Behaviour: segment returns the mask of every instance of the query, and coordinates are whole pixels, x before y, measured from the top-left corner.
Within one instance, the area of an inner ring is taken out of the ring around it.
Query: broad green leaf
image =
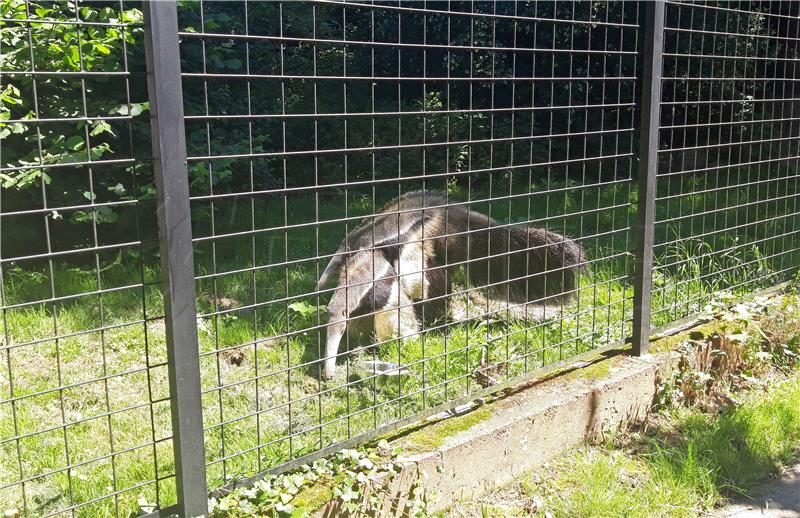
[[[5,173],[0,173],[0,180],[3,180],[0,184],[4,188],[10,188],[14,186],[16,182],[16,179],[10,175]]]
[[[127,104],[119,105],[109,110],[109,114],[129,115],[134,116],[139,115],[145,111],[149,110],[149,102],[144,102],[142,103],[131,103],[129,107]]]
[[[67,51],[67,57],[69,61],[76,68],[80,68],[80,56],[78,47],[72,44]]]
[[[0,102],[4,103],[9,104],[17,105],[22,103],[22,99],[20,99],[20,93],[19,89],[12,84],[7,84],[4,89],[0,93]]]
[[[324,311],[325,306],[316,306],[302,301],[298,301],[293,303],[288,306],[289,309],[305,318],[310,316],[315,315],[318,309]]]
[[[77,151],[84,147],[85,143],[83,137],[75,135],[69,138],[66,143],[67,148],[74,151]]]
[[[138,24],[143,22],[143,16],[142,12],[138,9],[130,9],[123,12],[123,21],[127,23]]]
[[[92,129],[89,136],[96,136],[103,133],[107,133],[113,136],[116,136],[110,124],[104,120],[100,119],[92,122]]]
[[[111,152],[111,149],[108,143],[104,143],[90,149],[87,158],[87,152],[85,149],[74,153],[69,153],[55,156],[50,160],[45,160],[49,163],[53,163],[66,164],[70,163],[83,162],[89,159],[93,161],[97,160],[103,156],[106,152]]]

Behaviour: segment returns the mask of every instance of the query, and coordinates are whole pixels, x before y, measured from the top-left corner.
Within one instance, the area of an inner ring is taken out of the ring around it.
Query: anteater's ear
[[[344,254],[338,254],[333,256],[317,282],[316,290],[319,291],[327,287],[337,278],[340,267],[344,258]]]

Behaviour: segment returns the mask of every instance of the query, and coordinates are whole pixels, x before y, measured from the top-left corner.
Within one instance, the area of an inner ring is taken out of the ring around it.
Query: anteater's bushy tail
[[[473,287],[487,286],[490,298],[519,303],[530,302],[542,304],[549,304],[570,299],[576,295],[581,271],[586,267],[586,258],[582,248],[574,241],[558,233],[539,228],[502,225],[479,213],[469,210],[470,230],[454,240],[448,236],[448,263],[463,262],[467,270],[469,282]]]

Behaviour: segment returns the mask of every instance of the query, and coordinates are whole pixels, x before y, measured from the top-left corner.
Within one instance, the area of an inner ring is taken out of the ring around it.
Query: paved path
[[[800,463],[793,467],[782,477],[761,486],[753,491],[753,498],[736,500],[729,505],[718,510],[713,516],[720,517],[749,518],[763,517],[776,518],[800,518]]]

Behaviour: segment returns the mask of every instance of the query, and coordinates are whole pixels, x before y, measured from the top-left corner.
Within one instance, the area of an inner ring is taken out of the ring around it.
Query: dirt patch
[[[243,364],[246,358],[246,353],[244,347],[239,347],[241,348],[229,349],[224,351],[220,353],[221,358],[227,363],[234,366],[239,366]]]

